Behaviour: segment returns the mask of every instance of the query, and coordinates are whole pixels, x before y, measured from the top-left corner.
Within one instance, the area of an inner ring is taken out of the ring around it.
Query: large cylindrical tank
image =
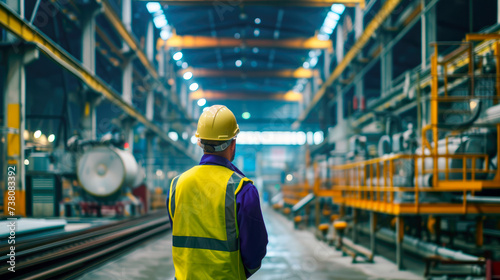
[[[126,187],[132,187],[137,178],[139,169],[137,162],[131,153],[113,147],[99,146],[87,150],[79,160],[77,170],[77,176],[84,190],[95,197],[109,197],[118,193],[121,188]]]

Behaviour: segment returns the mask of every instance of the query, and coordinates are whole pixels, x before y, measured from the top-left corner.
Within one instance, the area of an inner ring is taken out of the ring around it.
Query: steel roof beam
[[[306,69],[302,67],[296,69],[274,70],[253,71],[235,70],[220,70],[201,68],[190,68],[182,70],[177,73],[181,76],[187,72],[192,72],[193,76],[197,78],[269,78],[267,77],[276,78],[286,78],[299,79],[303,78],[308,79],[313,77],[313,75],[319,70]]]
[[[309,38],[287,39],[273,40],[275,39],[246,39],[224,38],[218,38],[206,36],[195,36],[187,35],[181,36],[174,34],[172,37],[165,41],[158,38],[157,45],[158,48],[164,47],[167,49],[172,48],[189,49],[212,48],[223,48],[246,47],[257,47],[299,49],[333,49],[332,43],[330,40],[326,41],[322,41],[315,37]]]
[[[193,92],[189,95],[190,100],[197,100],[203,98],[210,100],[246,100],[244,101],[253,100],[273,100],[289,102],[301,102],[303,97],[302,94],[291,91],[285,93],[267,94],[256,94],[241,92],[219,91],[207,91],[200,90]]]
[[[242,5],[276,6],[286,6],[313,7],[328,7],[334,4],[343,4],[352,7],[359,3],[363,8],[365,4],[365,0],[238,0],[224,1],[202,0],[161,0],[157,2],[170,5],[195,6],[208,5],[216,7],[220,7],[220,9],[226,9],[232,7],[236,7]],[[135,0],[138,1],[148,2],[151,0]]]
[[[34,44],[41,52],[82,81],[91,89],[101,94],[111,102],[120,108],[127,114],[145,125],[146,127],[165,141],[194,160],[197,160],[195,156],[187,152],[183,146],[176,142],[172,141],[162,129],[150,121],[135,108],[123,100],[123,98],[113,89],[103,81],[88,70],[84,66],[61,47],[49,38],[40,32],[35,27],[25,20],[21,19],[17,13],[13,11],[5,4],[0,1],[0,26],[25,41]]]

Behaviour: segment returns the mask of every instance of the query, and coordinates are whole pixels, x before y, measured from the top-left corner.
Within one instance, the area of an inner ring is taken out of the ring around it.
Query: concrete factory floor
[[[268,252],[260,270],[249,279],[256,280],[295,280],[360,279],[424,279],[419,276],[407,271],[398,271],[395,265],[382,257],[376,257],[374,264],[366,263],[351,264],[351,257],[343,257],[341,253],[328,246],[324,243],[317,240],[311,232],[294,230],[292,223],[280,214],[267,207],[263,207],[264,215],[269,235],[269,244],[267,248]],[[174,270],[171,254],[171,234],[168,233],[148,242],[123,256],[88,273],[78,279],[84,280],[127,279],[166,279],[170,280],[174,278]]]

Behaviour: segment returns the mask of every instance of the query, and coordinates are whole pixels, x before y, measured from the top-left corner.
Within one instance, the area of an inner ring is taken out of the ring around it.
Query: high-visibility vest
[[[171,184],[169,196],[169,211],[173,225],[173,261],[175,269],[175,279],[180,280],[207,280],[211,279],[226,280],[246,279],[244,268],[240,253],[239,232],[236,211],[236,195],[241,189],[244,183],[252,181],[225,167],[213,165],[199,165],[174,178]]]

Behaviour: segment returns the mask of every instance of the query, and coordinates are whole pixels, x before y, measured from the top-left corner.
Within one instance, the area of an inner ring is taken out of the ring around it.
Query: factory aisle
[[[293,224],[280,214],[267,207],[263,207],[264,215],[269,235],[268,252],[260,270],[250,279],[255,280],[307,280],[312,279],[316,280],[345,279],[423,279],[411,272],[397,271],[395,264],[376,256],[374,264],[365,263],[351,264],[351,257],[343,257],[341,253],[328,246],[324,243],[317,240],[311,232],[294,230]],[[78,279],[82,280],[127,279],[174,279],[174,270],[171,255],[171,233],[164,234],[117,259],[100,267],[93,271],[86,274]]]

